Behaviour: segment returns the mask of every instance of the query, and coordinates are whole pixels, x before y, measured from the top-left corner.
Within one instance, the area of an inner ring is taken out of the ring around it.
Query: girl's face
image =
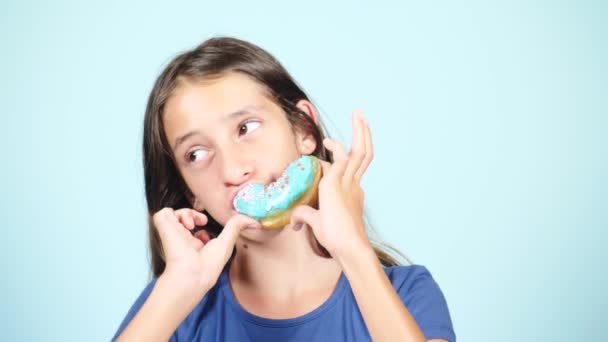
[[[198,210],[205,210],[223,226],[236,212],[231,204],[238,189],[251,182],[268,183],[277,179],[288,164],[302,155],[312,153],[316,146],[314,138],[301,132],[294,132],[282,108],[267,97],[264,87],[247,76],[239,73],[230,73],[218,79],[182,82],[166,104],[163,122],[167,139],[175,157],[178,168],[181,174],[195,198],[194,207]]]

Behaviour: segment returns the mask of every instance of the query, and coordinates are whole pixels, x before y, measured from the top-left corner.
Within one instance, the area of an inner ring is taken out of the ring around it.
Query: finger
[[[257,221],[250,217],[238,214],[229,219],[222,231],[215,240],[216,241],[223,246],[223,248],[232,250],[241,231],[248,228],[252,228],[257,229],[261,228],[261,224]]]
[[[198,226],[203,226],[207,224],[208,223],[208,219],[206,215],[197,211],[193,211],[193,215],[194,223]]]
[[[187,225],[184,226],[189,230],[192,230],[195,226],[194,220],[191,214],[187,214],[184,218]]]
[[[320,165],[321,163],[322,175],[327,175],[329,171],[331,168],[332,164],[324,160],[319,159]]]
[[[178,220],[174,213],[173,209],[169,208],[164,208],[159,211],[153,215],[152,220],[161,240],[165,241],[164,240],[167,236],[169,234],[168,229],[174,229],[175,224],[179,224]]]
[[[194,237],[202,242],[204,243],[202,244],[207,244],[208,241],[212,239],[211,238],[209,234],[206,230],[200,230],[194,234]]]
[[[186,208],[175,211],[175,213],[178,218],[180,223],[185,227],[190,230],[194,229],[195,226],[202,226],[207,224],[208,218],[203,214],[195,210]]]
[[[191,238],[192,243],[192,247],[193,247],[195,251],[199,252],[206,243],[202,240],[197,238],[193,238],[192,240]]]
[[[366,153],[365,157],[355,175],[356,182],[360,182],[361,179],[371,162],[373,158],[373,145],[372,141],[371,130],[367,121],[364,117],[363,119],[364,135],[365,139]]]
[[[153,217],[153,222],[161,240],[162,245],[164,246],[173,244],[182,239],[193,240],[191,234],[186,230],[173,209],[169,208],[165,208],[158,212]]]
[[[307,205],[300,205],[295,208],[292,212],[291,219],[291,223],[295,224],[299,224],[303,223],[309,225],[315,232],[320,226],[320,220],[319,211]]]
[[[164,220],[172,222],[178,222],[178,219],[176,215],[174,210],[171,208],[166,207],[157,212],[154,216],[154,218],[160,220]]]
[[[350,150],[347,166],[344,175],[344,179],[348,181],[352,181],[356,173],[359,169],[366,155],[365,134],[364,129],[363,118],[360,110],[355,110],[352,115],[352,123],[353,127],[351,151]]]
[[[192,216],[191,210],[187,209],[180,209],[175,212],[176,216],[177,216],[179,221],[183,226],[189,230],[192,230],[195,226],[193,217]]]
[[[337,177],[341,177],[344,173],[348,160],[348,156],[345,151],[341,144],[329,138],[326,138],[322,141],[325,147],[332,152],[334,158],[334,162],[327,175],[333,175]]]

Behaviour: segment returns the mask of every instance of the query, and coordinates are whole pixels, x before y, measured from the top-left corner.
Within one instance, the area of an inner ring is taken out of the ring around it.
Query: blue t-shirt
[[[236,300],[229,283],[228,274],[228,267],[225,267],[216,284],[177,328],[170,340],[171,342],[196,341],[263,341],[267,342],[278,341],[370,341],[371,339],[348,281],[343,272],[334,293],[320,307],[300,317],[289,319],[269,319],[256,316],[244,310]],[[393,286],[421,329],[427,339],[440,338],[455,342],[456,340],[447,304],[442,292],[428,270],[422,265],[384,267],[384,269]],[[139,310],[150,294],[158,278],[154,278],[146,287],[130,309],[112,340],[114,341]]]

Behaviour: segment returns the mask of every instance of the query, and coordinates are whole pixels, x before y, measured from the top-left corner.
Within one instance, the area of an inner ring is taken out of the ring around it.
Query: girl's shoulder
[[[112,340],[113,341],[118,337],[139,311],[149,297],[155,286],[159,278],[155,276],[149,280],[145,286],[131,306],[127,313],[124,317]],[[204,306],[209,300],[209,298],[217,295],[218,286],[219,280],[202,298],[193,311],[195,313],[203,310]],[[186,330],[193,326],[192,319],[193,321],[193,313],[190,313],[180,325],[176,331],[176,334],[186,329]],[[170,340],[174,342],[174,337]]]
[[[429,270],[426,266],[422,265],[414,264],[408,265],[386,266],[383,268],[387,276],[391,277],[402,278],[421,277],[432,276]]]
[[[412,291],[433,292],[440,292],[434,294],[442,296],[439,286],[426,266],[413,264],[414,265],[404,265],[384,267],[384,271],[394,287],[399,294],[411,293]]]
[[[385,267],[384,270],[402,301],[416,320],[424,333],[427,339],[446,339],[450,341],[456,340],[448,304],[443,292],[427,267],[420,265],[408,265],[406,266],[399,266]]]

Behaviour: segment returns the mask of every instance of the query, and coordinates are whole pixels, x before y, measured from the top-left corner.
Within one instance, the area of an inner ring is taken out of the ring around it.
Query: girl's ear
[[[296,141],[298,149],[301,154],[306,155],[312,154],[315,150],[317,145],[314,137],[312,134],[298,130],[296,128]],[[296,107],[311,117],[318,126],[318,117],[315,109],[313,105],[308,101],[303,99],[304,100],[297,101]]]
[[[307,100],[302,99],[301,101],[300,99],[296,105],[296,107],[304,112],[310,116],[317,125],[318,125],[318,117],[315,109],[311,102]]]

